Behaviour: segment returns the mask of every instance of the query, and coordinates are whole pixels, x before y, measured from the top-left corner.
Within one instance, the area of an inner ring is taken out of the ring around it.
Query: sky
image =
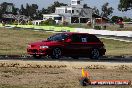
[[[89,5],[87,6],[92,7],[96,6],[100,11],[101,9],[101,7],[104,3],[109,2],[109,6],[113,7],[114,9],[114,13],[112,15],[122,16],[126,16],[132,18],[132,10],[125,12],[118,11],[117,7],[118,9],[118,6],[119,0],[83,0],[83,3]],[[19,7],[20,9],[21,4],[24,4],[25,7],[26,3],[33,4],[38,4],[39,8],[40,9],[44,7],[44,8],[48,8],[46,7],[54,3],[54,1],[58,1],[63,3],[70,4],[71,2],[71,0],[0,0],[0,3],[5,2],[14,3],[16,7]]]

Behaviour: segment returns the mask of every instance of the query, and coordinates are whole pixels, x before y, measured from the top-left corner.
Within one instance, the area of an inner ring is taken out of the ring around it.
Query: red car
[[[84,33],[59,33],[57,34],[56,34],[48,38],[44,41],[36,42],[29,44],[27,50],[28,54],[33,55],[33,57],[37,58],[41,58],[43,56],[47,56],[47,55],[51,57],[53,59],[58,59],[63,56],[71,57],[75,59],[79,58],[80,57],[90,57],[92,59],[97,59],[101,56],[105,55],[106,49],[104,47],[103,41],[102,43],[99,39],[99,37],[98,39],[95,35]]]

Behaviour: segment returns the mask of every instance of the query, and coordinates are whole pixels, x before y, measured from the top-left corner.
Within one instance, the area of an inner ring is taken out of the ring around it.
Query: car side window
[[[82,36],[81,34],[81,42],[87,42],[87,36],[83,34]]]
[[[96,36],[92,35],[87,35],[87,41],[90,42],[100,42],[100,41]]]
[[[87,42],[87,38],[85,37],[83,37],[81,38],[82,42]]]
[[[72,37],[72,42],[81,42],[81,39],[79,35],[77,34],[73,34]]]
[[[70,35],[64,34],[57,34],[55,35],[54,35],[48,38],[47,40],[54,41],[59,41],[64,40]]]

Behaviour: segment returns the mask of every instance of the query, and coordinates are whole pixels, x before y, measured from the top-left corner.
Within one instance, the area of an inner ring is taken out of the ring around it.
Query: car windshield
[[[68,34],[57,34],[55,35],[54,35],[48,38],[47,40],[52,41],[60,41],[65,40],[68,36]]]

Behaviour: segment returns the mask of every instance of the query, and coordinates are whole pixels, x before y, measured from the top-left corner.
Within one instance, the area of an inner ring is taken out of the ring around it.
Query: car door
[[[80,46],[80,50],[79,50],[81,55],[84,56],[86,56],[88,51],[87,51],[89,47],[87,44],[88,42],[87,38],[87,34],[81,34],[80,38],[81,40]]]
[[[73,34],[70,36],[71,42],[67,43],[66,48],[66,54],[72,56],[80,56],[80,51],[81,43],[81,39],[79,34]]]
[[[97,46],[101,43],[98,42],[100,42],[98,38],[96,36],[89,34],[87,36],[87,42],[85,46],[86,46],[86,50],[85,54],[87,55],[90,54],[92,49],[95,49],[99,47]]]

